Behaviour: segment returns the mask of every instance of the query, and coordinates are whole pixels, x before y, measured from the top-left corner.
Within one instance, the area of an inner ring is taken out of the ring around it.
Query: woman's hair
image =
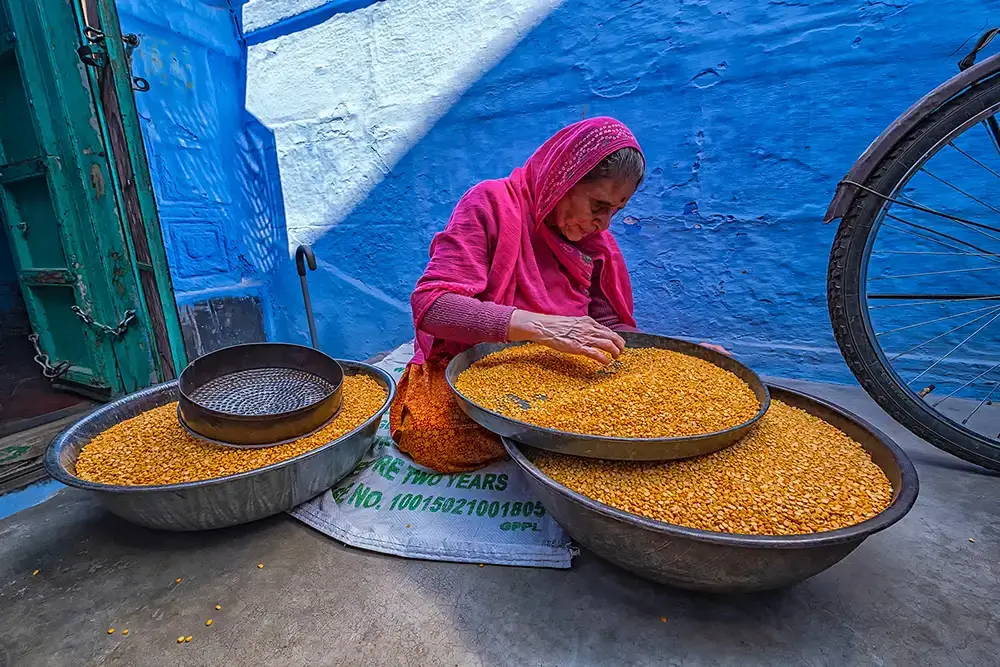
[[[582,182],[591,182],[609,178],[617,181],[634,183],[637,189],[644,177],[645,161],[640,151],[632,147],[623,147],[613,152],[602,160],[581,179]]]

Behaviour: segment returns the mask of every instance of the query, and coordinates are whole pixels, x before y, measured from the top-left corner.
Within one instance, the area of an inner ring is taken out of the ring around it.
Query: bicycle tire
[[[994,471],[1000,471],[1000,442],[987,438],[942,416],[896,378],[894,371],[884,363],[865,325],[862,311],[867,307],[862,298],[861,281],[868,257],[868,237],[872,233],[884,204],[884,198],[861,189],[857,193],[840,222],[829,260],[827,281],[828,309],[836,340],[848,366],[863,388],[883,410],[916,435],[949,454]],[[897,141],[862,184],[877,193],[893,193],[917,163],[931,159],[929,153],[939,141],[986,109],[1000,101],[1000,74],[995,74],[962,92],[943,105],[930,111],[906,134]]]

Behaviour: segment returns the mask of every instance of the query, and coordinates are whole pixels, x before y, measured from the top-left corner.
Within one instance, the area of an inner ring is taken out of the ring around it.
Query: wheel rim
[[[992,399],[1000,400],[1000,356],[990,354],[986,342],[1000,334],[1000,146],[986,124],[1000,111],[999,100],[951,130],[918,157],[886,198],[876,194],[882,201],[867,238],[858,281],[860,313],[867,337],[884,368],[915,403],[972,437],[1000,445],[1000,436],[985,418],[993,413]],[[987,186],[951,182],[947,163],[937,164],[934,160],[947,154],[964,166],[963,175],[978,173]],[[958,292],[955,288],[960,279],[966,279],[980,291]],[[898,289],[909,280],[918,287],[912,291]],[[947,210],[953,200],[958,202],[958,215]],[[967,140],[981,127],[976,146]],[[983,149],[983,139],[989,139],[989,156]],[[927,283],[939,281],[935,290],[927,290]],[[907,242],[911,249],[891,249]],[[948,200],[946,205],[927,203]],[[950,194],[952,199],[941,198],[942,193]]]

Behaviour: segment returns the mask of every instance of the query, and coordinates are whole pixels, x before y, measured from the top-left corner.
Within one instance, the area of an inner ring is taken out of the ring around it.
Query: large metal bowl
[[[508,439],[502,440],[510,456],[526,474],[530,484],[557,522],[579,543],[601,557],[644,578],[682,588],[719,593],[751,592],[785,587],[811,577],[839,562],[871,535],[897,523],[912,507],[918,494],[917,472],[903,451],[883,433],[860,418],[829,403],[778,385],[770,384],[771,396],[829,422],[860,443],[890,480],[894,493],[890,504],[881,514],[854,526],[820,533],[785,536],[738,535],[687,528],[623,512],[574,492],[543,474],[521,451],[519,445]]]
[[[212,529],[254,521],[289,509],[315,496],[334,485],[354,468],[373,442],[381,419],[393,399],[395,387],[392,377],[378,368],[358,362],[340,361],[346,375],[368,374],[388,392],[386,400],[377,413],[351,432],[327,444],[290,459],[258,469],[221,478],[177,484],[149,486],[123,486],[94,483],[75,477],[75,464],[81,449],[97,435],[114,425],[152,409],[178,400],[177,381],[161,384],[122,398],[95,411],[60,434],[47,448],[44,464],[50,475],[64,484],[91,491],[108,510],[128,521],[155,529],[182,531]]]
[[[712,453],[727,447],[745,436],[766,412],[770,403],[768,389],[761,379],[750,369],[731,357],[699,345],[678,339],[643,333],[623,333],[627,346],[635,348],[659,348],[678,352],[702,359],[733,373],[749,385],[760,405],[758,412],[748,421],[723,431],[693,436],[658,438],[625,438],[577,434],[542,427],[508,417],[479,405],[462,395],[455,387],[458,377],[474,363],[493,353],[518,344],[480,344],[456,356],[449,364],[446,371],[447,381],[461,408],[471,419],[488,430],[527,445],[563,454],[615,460],[653,461],[686,458]]]

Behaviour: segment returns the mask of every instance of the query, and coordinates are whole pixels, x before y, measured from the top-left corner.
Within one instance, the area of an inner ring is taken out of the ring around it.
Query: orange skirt
[[[397,386],[397,394],[390,410],[390,427],[393,438],[400,450],[408,454],[415,462],[441,473],[467,472],[507,458],[499,437],[479,426],[466,416],[457,403],[445,379],[446,359],[433,358],[422,365],[408,365]]]

